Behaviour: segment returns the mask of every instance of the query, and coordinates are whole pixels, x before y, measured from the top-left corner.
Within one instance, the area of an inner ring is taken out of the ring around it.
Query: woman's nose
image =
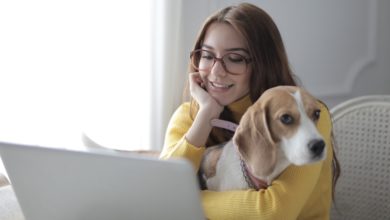
[[[227,74],[226,70],[225,69],[224,65],[221,61],[217,60],[216,60],[210,72],[212,74],[220,76],[226,76]]]

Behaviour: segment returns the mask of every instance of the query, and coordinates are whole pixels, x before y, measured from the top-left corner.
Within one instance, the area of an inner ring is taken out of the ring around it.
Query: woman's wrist
[[[197,115],[199,115],[205,119],[209,120],[210,121],[212,119],[219,118],[220,115],[223,110],[224,107],[215,102],[216,103],[212,103],[204,105],[200,105],[199,108]]]
[[[203,109],[199,109],[199,110],[190,129],[188,131],[185,136],[186,136],[187,141],[193,145],[198,147],[205,146],[206,143],[209,135],[212,129],[211,120],[215,118],[218,118],[219,114],[211,114],[211,110],[204,108]]]
[[[196,117],[200,117],[198,118],[203,120],[202,121],[210,125],[211,125],[210,121],[213,119],[219,118],[219,116],[221,113],[222,112],[218,109],[212,107],[208,107],[206,108],[199,108],[198,112],[197,113]]]

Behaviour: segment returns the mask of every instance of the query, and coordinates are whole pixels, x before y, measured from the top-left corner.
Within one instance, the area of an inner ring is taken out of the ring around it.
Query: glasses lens
[[[192,52],[191,61],[192,65],[196,70],[203,71],[207,71],[211,69],[214,63],[214,56],[211,52],[204,50],[196,50]]]
[[[228,53],[223,56],[223,61],[228,72],[235,74],[240,74],[245,73],[247,62],[246,64],[246,59],[243,55],[236,53]]]
[[[214,54],[212,52],[205,50],[196,50],[191,53],[191,63],[194,68],[199,71],[210,71],[213,67],[215,63],[216,62],[220,61],[227,72],[233,74],[242,74],[246,72],[246,68],[247,64],[246,59],[243,55],[236,53],[228,53],[224,55],[221,59],[216,58]]]

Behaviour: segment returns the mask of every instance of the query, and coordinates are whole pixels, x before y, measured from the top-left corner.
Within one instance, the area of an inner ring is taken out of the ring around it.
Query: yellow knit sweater
[[[311,165],[299,166],[290,166],[266,189],[262,189],[258,191],[253,190],[237,191],[216,192],[206,190],[201,192],[203,207],[207,218],[212,220],[217,219],[225,220],[234,219],[250,220],[251,219],[261,220],[266,219],[280,220],[297,219],[329,219],[329,214],[331,203],[332,179],[332,154],[333,148],[331,144],[331,121],[329,112],[326,107],[322,105],[321,110],[321,115],[318,125],[319,130],[326,142],[327,146],[327,157],[325,161]],[[183,103],[176,111],[172,117],[168,126],[163,150],[160,157],[166,159],[173,157],[184,157],[190,160],[198,171],[205,146],[196,147],[186,141],[185,136],[193,121],[190,116],[189,111],[190,107],[189,103]],[[248,95],[227,107],[233,112],[234,119],[238,121],[246,110],[252,103]]]

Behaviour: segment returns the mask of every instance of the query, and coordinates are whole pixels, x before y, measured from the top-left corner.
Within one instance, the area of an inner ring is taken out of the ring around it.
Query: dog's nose
[[[309,149],[314,155],[315,156],[320,156],[323,151],[325,147],[325,142],[321,139],[318,139],[310,141],[308,145]]]

